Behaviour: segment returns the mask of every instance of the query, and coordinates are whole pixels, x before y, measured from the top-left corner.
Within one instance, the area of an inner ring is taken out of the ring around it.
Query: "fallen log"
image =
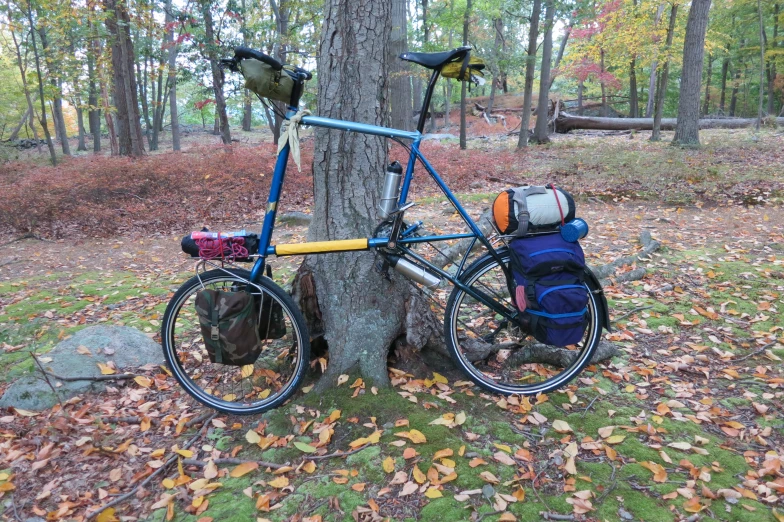
[[[606,130],[613,131],[636,130],[653,130],[653,118],[611,118],[578,116],[562,112],[555,121],[555,133],[567,133],[573,130]],[[756,123],[756,118],[709,118],[699,120],[699,129],[737,129],[750,127]],[[677,118],[663,118],[661,124],[661,130],[674,130],[677,122]],[[784,118],[775,118],[776,125],[784,126]]]

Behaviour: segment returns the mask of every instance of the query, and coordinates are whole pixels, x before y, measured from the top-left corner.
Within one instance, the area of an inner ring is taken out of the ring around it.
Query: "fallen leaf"
[[[425,495],[428,498],[432,499],[444,497],[440,490],[436,487],[431,486],[426,490]]]
[[[279,476],[267,484],[272,487],[277,489],[281,489],[289,485],[289,479],[284,476]]]
[[[572,433],[573,431],[567,422],[560,420],[554,420],[552,424],[554,430],[559,433]]]
[[[259,434],[253,430],[249,430],[246,434],[245,438],[249,443],[254,444],[258,444],[261,440],[261,438]]]
[[[394,463],[394,459],[391,458],[393,457],[387,457],[382,463],[382,467],[386,473],[390,473],[394,471],[395,468]]]
[[[111,375],[116,373],[116,370],[109,366],[109,365],[102,363],[97,363],[102,375]]]
[[[233,478],[237,478],[257,469],[260,465],[256,462],[246,462],[237,466],[231,470],[230,475]],[[285,478],[284,476],[280,478]]]
[[[317,451],[317,448],[314,447],[302,442],[296,441],[292,443],[296,448],[303,452],[308,453],[313,453]]]
[[[497,484],[501,481],[497,478],[492,473],[488,471],[485,471],[479,474],[480,478],[481,478],[487,482],[493,484]]]
[[[401,497],[409,495],[413,493],[419,489],[419,486],[415,483],[410,481],[405,483],[401,491],[398,495],[398,497]]]

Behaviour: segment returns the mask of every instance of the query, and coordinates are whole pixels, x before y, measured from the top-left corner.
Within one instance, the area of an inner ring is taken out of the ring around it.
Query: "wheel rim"
[[[261,341],[261,353],[254,363],[240,367],[211,362],[203,340],[201,330],[195,308],[195,295],[202,289],[202,285],[196,285],[174,304],[166,336],[168,358],[180,384],[193,396],[206,405],[220,410],[237,412],[264,409],[286,397],[295,382],[303,364],[301,353],[301,332],[289,306],[280,298],[262,287],[253,288],[253,295],[265,300],[271,299],[282,307],[285,334],[277,339],[265,339]],[[203,281],[203,288],[226,291],[243,291],[246,286],[242,280],[227,275]]]
[[[535,362],[528,362],[533,351],[553,351],[553,347],[543,345],[513,325],[505,325],[503,318],[459,289],[449,319],[450,336],[460,364],[477,381],[488,388],[501,393],[530,395],[550,391],[563,385],[577,375],[589,361],[597,343],[600,330],[597,318],[596,300],[589,291],[588,311],[589,321],[581,342],[566,348],[575,354],[572,361],[565,366]],[[480,268],[463,283],[470,287],[477,288],[503,302],[510,308],[514,307],[508,291],[504,274],[497,263],[492,262]],[[508,263],[508,256],[503,260]]]

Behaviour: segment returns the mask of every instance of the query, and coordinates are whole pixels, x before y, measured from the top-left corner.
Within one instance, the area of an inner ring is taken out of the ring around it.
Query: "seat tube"
[[[258,282],[263,274],[268,248],[270,245],[279,201],[284,181],[286,168],[290,150],[290,146],[287,142],[279,154],[275,166],[269,194],[268,205],[262,227],[259,243],[259,256],[251,271],[251,282]]]

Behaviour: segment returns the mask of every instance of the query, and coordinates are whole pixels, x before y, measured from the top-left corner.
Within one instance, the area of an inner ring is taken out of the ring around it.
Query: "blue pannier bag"
[[[585,259],[579,243],[567,242],[557,233],[538,235],[515,239],[510,243],[511,269],[516,284],[515,293],[515,304],[522,313],[522,324],[538,341],[548,345],[563,347],[580,342],[587,326],[588,290],[584,283]]]

